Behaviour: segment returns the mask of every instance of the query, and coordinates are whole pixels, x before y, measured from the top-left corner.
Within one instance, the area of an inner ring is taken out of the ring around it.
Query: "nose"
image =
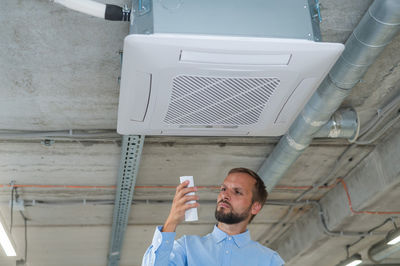
[[[220,192],[221,196],[221,200],[224,200],[229,201],[230,199],[230,195],[227,189],[225,190]]]

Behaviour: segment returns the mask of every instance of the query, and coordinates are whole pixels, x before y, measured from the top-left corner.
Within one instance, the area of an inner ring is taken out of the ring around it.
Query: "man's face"
[[[217,221],[228,224],[235,224],[243,221],[249,218],[253,214],[255,214],[259,211],[255,212],[252,207],[253,189],[256,182],[253,177],[245,173],[232,173],[227,176],[221,186],[217,201],[217,205],[216,209],[215,214]]]

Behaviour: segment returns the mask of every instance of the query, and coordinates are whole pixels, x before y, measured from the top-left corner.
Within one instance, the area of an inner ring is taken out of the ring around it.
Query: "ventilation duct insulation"
[[[236,0],[204,1],[188,0],[162,0],[158,1],[134,0],[132,8],[131,29],[130,34],[125,38],[121,79],[121,86],[118,116],[118,133],[126,135],[199,135],[222,136],[278,136],[284,134],[345,48],[341,43],[320,43],[318,13],[314,1],[301,0],[297,1],[250,0],[245,2]]]

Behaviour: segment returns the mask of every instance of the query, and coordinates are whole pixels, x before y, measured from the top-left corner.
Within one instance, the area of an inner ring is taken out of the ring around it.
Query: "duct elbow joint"
[[[359,119],[358,114],[355,109],[349,108],[340,109],[333,114],[331,119],[314,135],[314,137],[321,138],[327,137],[330,138],[347,138],[352,144],[357,138],[359,133],[360,127]]]

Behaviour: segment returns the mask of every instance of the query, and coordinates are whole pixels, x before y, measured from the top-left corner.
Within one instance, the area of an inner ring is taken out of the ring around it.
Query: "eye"
[[[220,191],[226,191],[226,188],[222,187],[221,186]]]
[[[239,190],[235,190],[235,194],[239,195],[243,195],[242,194]]]

